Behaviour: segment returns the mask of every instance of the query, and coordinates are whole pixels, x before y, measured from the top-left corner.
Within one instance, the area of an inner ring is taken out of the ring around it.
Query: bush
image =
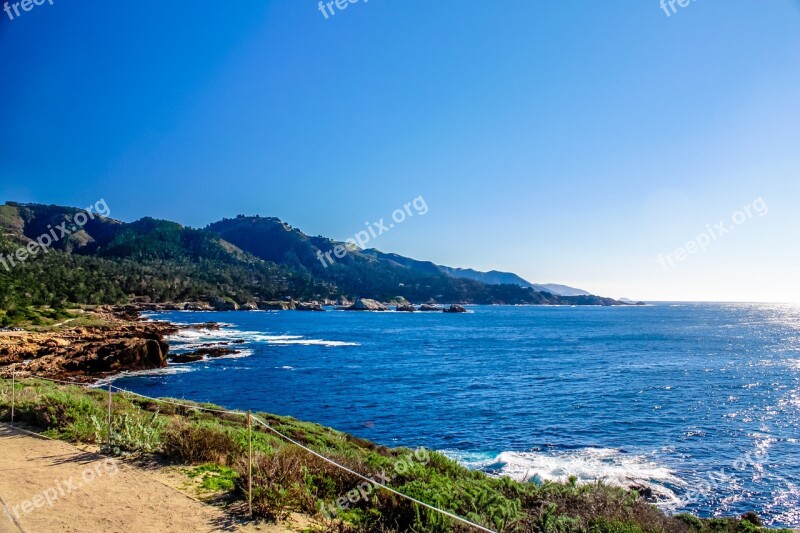
[[[312,515],[318,515],[320,511],[319,502],[331,503],[349,491],[357,487],[363,480],[299,448],[290,445],[282,447],[271,453],[255,453],[253,459],[253,506],[256,513],[271,519],[279,519],[287,516],[292,510]],[[248,465],[246,457],[242,457],[235,465],[239,475],[240,490],[246,491]],[[338,456],[336,462],[358,472],[369,472],[362,461]],[[370,502],[360,502],[360,506],[367,506]]]
[[[697,517],[693,515],[687,514],[678,514],[675,518],[685,523],[689,527],[691,532],[701,532],[703,529],[703,522]]]
[[[111,452],[116,453],[123,450],[128,451],[154,452],[160,450],[162,441],[161,434],[165,423],[157,411],[151,414],[144,411],[137,407],[130,409],[112,417]],[[106,421],[101,421],[93,417],[93,421],[97,430],[98,435],[105,431]]]
[[[58,436],[62,436],[67,439],[96,443],[105,438],[105,428],[102,434],[98,434],[97,429],[92,419],[103,419],[105,415],[103,410],[92,397],[59,390],[54,390],[42,395],[33,413],[35,423],[52,431]]]
[[[208,424],[190,423],[177,418],[163,434],[163,451],[167,456],[189,464],[213,463],[227,466],[241,451],[234,439],[224,428]]]

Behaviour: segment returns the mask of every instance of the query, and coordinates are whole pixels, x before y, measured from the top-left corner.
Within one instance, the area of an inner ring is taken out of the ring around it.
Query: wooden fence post
[[[15,413],[15,373],[16,371],[15,366],[13,370],[12,368],[12,391],[11,414],[11,423],[13,424],[14,423]]]
[[[107,438],[109,450],[111,446],[112,424],[112,386],[109,380],[108,389],[108,404],[107,427],[108,434]]]
[[[253,519],[252,496],[252,474],[253,470],[252,449],[252,423],[250,410],[247,413],[248,435],[248,463],[249,467],[248,472],[248,510],[250,518]]]

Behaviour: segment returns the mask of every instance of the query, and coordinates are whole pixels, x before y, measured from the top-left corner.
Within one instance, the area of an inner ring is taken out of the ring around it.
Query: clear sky
[[[583,1],[361,0],[325,17],[314,0],[130,2],[47,0],[12,19],[0,11],[0,199],[84,206],[104,197],[116,218],[129,221],[148,215],[197,226],[242,213],[278,216],[308,233],[344,239],[421,195],[429,207],[427,215],[412,217],[371,242],[369,246],[447,265],[513,271],[534,282],[564,282],[606,296],[672,300],[800,301],[800,0],[697,0],[667,16],[656,0],[608,2]],[[734,229],[689,254],[707,239],[699,236],[723,220]],[[756,201],[743,223],[737,211]]]

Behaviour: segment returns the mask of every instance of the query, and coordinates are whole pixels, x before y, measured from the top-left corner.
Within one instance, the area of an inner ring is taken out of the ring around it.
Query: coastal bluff
[[[68,379],[87,382],[93,377],[113,374],[124,371],[146,370],[166,367],[169,346],[164,337],[177,331],[177,327],[171,324],[159,322],[138,322],[138,317],[108,310],[94,310],[86,315],[91,321],[70,328],[69,321],[49,330],[35,331],[0,331],[0,376],[11,377],[12,370],[21,375],[31,374],[56,379]]]

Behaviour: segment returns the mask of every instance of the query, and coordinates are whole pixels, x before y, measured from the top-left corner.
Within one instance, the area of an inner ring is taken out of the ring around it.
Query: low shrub
[[[223,465],[230,464],[234,458],[241,454],[242,450],[237,446],[234,439],[225,428],[204,423],[200,424],[188,422],[179,418],[173,420],[171,425],[162,433],[162,448],[165,455],[176,460],[189,464],[213,463]]]
[[[159,412],[149,413],[134,406],[127,410],[112,416],[112,427],[110,443],[110,452],[117,454],[123,451],[137,451],[149,453],[162,450],[162,432],[165,425],[165,420],[159,416]],[[98,437],[106,431],[107,423],[106,418],[102,421],[93,416],[92,420],[95,426]]]
[[[36,403],[30,406],[33,420],[36,425],[50,430],[51,435],[71,440],[93,443],[101,442],[105,437],[105,433],[99,435],[92,418],[101,418],[105,416],[102,408],[91,396],[55,389],[42,395]]]

